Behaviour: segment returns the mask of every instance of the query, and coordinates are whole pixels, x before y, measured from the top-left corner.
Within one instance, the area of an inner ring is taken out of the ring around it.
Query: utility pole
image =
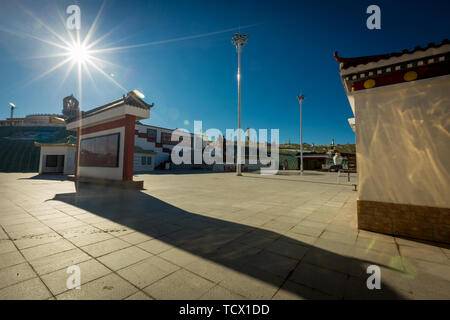
[[[232,44],[236,46],[236,48],[238,55],[238,70],[237,74],[238,86],[238,133],[237,156],[237,176],[241,176],[241,161],[242,157],[241,150],[241,55],[242,47],[247,44],[248,36],[245,34],[241,35],[237,33],[232,37]]]
[[[303,174],[303,144],[302,125],[302,105],[303,101],[305,98],[306,97],[302,94],[303,95],[298,95],[297,98],[299,102],[300,106],[300,152],[301,154],[300,159],[301,157],[300,170],[302,176]]]
[[[13,119],[14,115],[14,110],[16,107],[14,103],[11,102],[9,103],[10,107],[10,113],[11,125],[15,125],[12,123],[14,123]]]

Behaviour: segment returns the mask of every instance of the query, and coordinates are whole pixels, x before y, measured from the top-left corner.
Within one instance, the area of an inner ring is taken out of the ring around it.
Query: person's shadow
[[[338,254],[297,240],[278,233],[255,227],[185,211],[140,191],[129,190],[78,183],[76,193],[57,194],[52,200],[61,201],[77,207],[136,231],[160,240],[174,247],[224,267],[241,273],[307,299],[330,296],[337,298],[362,299],[403,299],[402,295],[385,283],[381,274],[381,289],[369,290],[366,283],[368,278],[367,267],[374,264],[398,272],[398,277],[402,277],[402,271],[398,268],[353,258],[351,254]]]

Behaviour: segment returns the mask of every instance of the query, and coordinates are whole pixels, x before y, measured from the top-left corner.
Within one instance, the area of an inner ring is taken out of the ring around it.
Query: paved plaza
[[[76,186],[62,176],[38,176],[32,173],[0,173],[0,299],[378,299],[450,299],[450,246],[415,241],[365,231],[357,230],[355,177],[341,177],[339,184],[335,173],[308,172],[302,177],[293,172],[270,177],[248,172],[239,178],[233,173],[205,173],[193,171],[188,173],[156,173],[135,176],[135,180],[145,180],[145,191],[134,191],[80,184]],[[369,290],[366,285],[368,265],[378,265],[381,271],[381,290]],[[81,271],[81,289],[67,289],[68,266],[78,265]]]

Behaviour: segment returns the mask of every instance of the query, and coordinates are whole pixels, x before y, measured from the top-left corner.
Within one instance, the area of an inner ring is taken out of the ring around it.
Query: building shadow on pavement
[[[201,258],[278,288],[282,287],[283,292],[291,293],[307,299],[328,297],[352,299],[403,299],[402,295],[384,281],[382,272],[380,290],[368,290],[366,282],[369,275],[366,271],[368,266],[374,264],[397,275],[403,277],[401,267],[390,266],[354,258],[351,254],[340,254],[317,247],[275,232],[251,226],[188,212],[140,191],[111,188],[79,183],[75,193],[56,194],[52,200],[60,201],[77,207],[121,225],[162,241],[174,247]],[[263,294],[253,293],[255,298],[272,299],[272,294],[268,297]],[[224,286],[230,280],[224,273]],[[113,234],[115,230],[104,230]]]
[[[38,174],[31,177],[23,178],[18,178],[18,180],[45,180],[60,181],[64,181],[68,180],[67,175],[63,174],[43,173],[45,174]]]

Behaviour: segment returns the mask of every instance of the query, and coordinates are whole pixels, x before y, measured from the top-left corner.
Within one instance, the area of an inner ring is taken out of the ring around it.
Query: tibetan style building
[[[437,45],[431,43],[425,47],[417,47],[409,51],[354,58],[344,58],[335,53],[335,58],[340,66],[340,75],[356,120],[351,124],[355,128],[358,172],[358,224],[361,229],[407,237],[450,243],[450,124],[450,40],[445,40]]]

